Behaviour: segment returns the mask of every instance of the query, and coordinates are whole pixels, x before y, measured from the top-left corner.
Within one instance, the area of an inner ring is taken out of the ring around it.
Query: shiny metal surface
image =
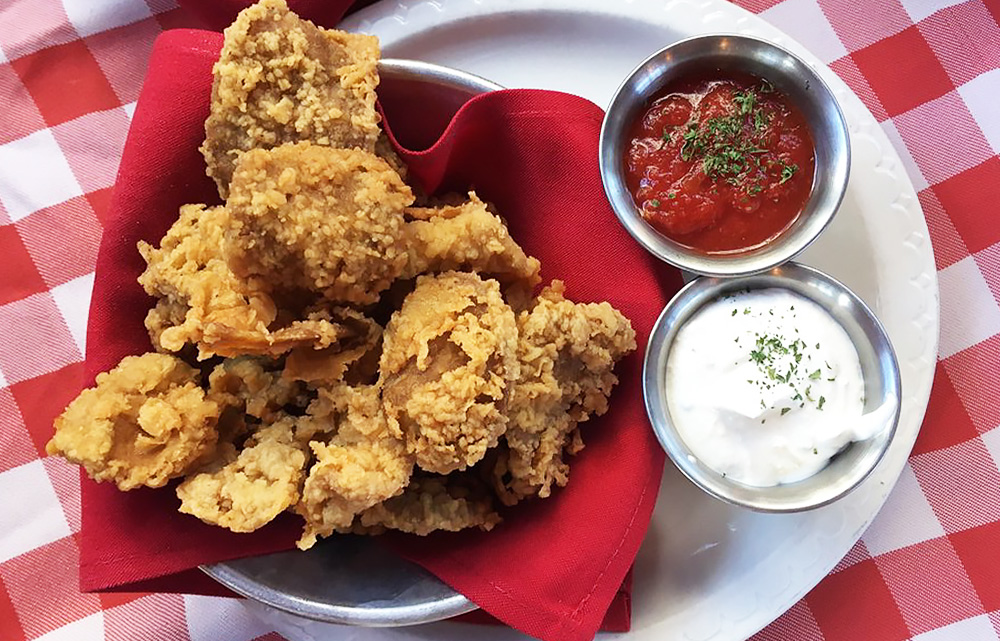
[[[441,620],[476,609],[476,605],[418,566],[403,560],[371,538],[340,534],[323,540],[306,552],[297,550],[203,566],[205,573],[234,592],[292,615],[315,621],[376,627],[409,625]],[[384,59],[379,62],[380,81],[379,94],[382,100],[404,109],[407,103],[415,105],[429,118],[444,124],[468,98],[503,87],[477,76],[442,66],[408,60]]]
[[[402,560],[371,538],[351,535],[338,535],[323,540],[306,552],[296,550],[226,562],[201,568],[205,573],[235,592],[266,605],[300,617],[323,622],[378,627],[406,625],[435,621],[467,612],[477,608],[469,600],[418,566]]]
[[[817,237],[832,219],[845,193],[850,169],[850,143],[846,121],[832,92],[808,64],[786,50],[766,41],[745,36],[723,34],[692,37],[673,44],[652,55],[635,69],[619,87],[606,113],[600,136],[599,162],[604,188],[613,210],[630,234],[651,253],[682,270],[708,276],[736,276],[761,272],[792,259]],[[675,77],[714,69],[749,73],[767,80],[802,110],[814,139],[816,159],[812,190],[803,212],[796,221],[775,240],[751,251],[708,255],[688,248],[660,234],[642,218],[625,183],[623,165],[629,127],[656,93]]]
[[[404,96],[415,104],[419,104],[421,111],[425,109],[436,114],[453,114],[469,99],[482,93],[503,89],[503,87],[484,78],[452,68],[414,60],[392,59],[380,59],[378,66],[380,79],[378,90],[379,97],[383,101],[395,102]]]
[[[794,512],[820,507],[843,497],[865,479],[882,458],[894,436],[900,412],[901,386],[899,369],[893,348],[881,324],[868,307],[845,286],[820,271],[791,262],[763,273],[739,278],[699,278],[687,284],[665,307],[652,330],[644,361],[643,389],[647,413],[659,441],[676,466],[701,489],[722,500],[763,512]],[[813,476],[799,482],[771,487],[751,487],[726,478],[697,459],[680,437],[671,419],[666,398],[666,367],[673,339],[680,327],[704,305],[725,295],[747,289],[784,288],[816,302],[841,324],[857,348],[865,384],[865,414],[888,403],[894,406],[891,421],[884,430],[867,440],[852,443],[834,457],[828,466]]]

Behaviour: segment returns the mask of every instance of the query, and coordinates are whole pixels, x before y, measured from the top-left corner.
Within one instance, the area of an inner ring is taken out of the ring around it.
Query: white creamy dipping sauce
[[[770,486],[798,481],[817,473],[849,442],[872,437],[873,422],[862,420],[865,387],[857,350],[843,327],[816,303],[785,289],[773,288],[736,293],[706,304],[677,332],[667,359],[666,396],[671,419],[694,456],[713,469],[731,479],[753,486]]]

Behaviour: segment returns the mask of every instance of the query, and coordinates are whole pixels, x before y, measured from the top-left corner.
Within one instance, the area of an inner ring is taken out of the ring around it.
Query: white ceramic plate
[[[904,401],[896,439],[878,469],[859,489],[838,503],[813,512],[791,515],[762,515],[723,504],[698,490],[668,463],[651,527],[635,564],[633,639],[689,639],[693,641],[744,639],[781,615],[823,578],[850,549],[873,520],[907,461],[928,401],[936,359],[939,316],[936,272],[928,232],[916,195],[897,154],[871,114],[841,80],[798,43],[753,15],[722,0],[693,1],[523,0],[383,1],[351,17],[342,27],[380,36],[384,56],[428,61],[475,73],[505,86],[561,90],[583,96],[604,108],[621,80],[649,54],[680,38],[711,32],[732,32],[766,38],[792,50],[814,66],[836,93],[851,129],[853,160],[850,183],[842,208],[830,228],[799,260],[823,270],[848,285],[878,313],[895,347],[901,369]],[[341,630],[347,639],[463,639],[474,633],[478,639],[507,639],[520,637],[508,629],[442,623],[397,630]],[[312,632],[300,620],[295,630],[280,625],[291,639],[310,638]],[[277,626],[280,621],[258,611]]]

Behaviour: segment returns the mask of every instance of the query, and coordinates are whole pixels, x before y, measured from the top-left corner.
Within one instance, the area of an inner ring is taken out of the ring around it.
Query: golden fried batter
[[[287,326],[271,330],[258,331],[238,330],[219,324],[211,324],[204,328],[201,346],[203,350],[222,356],[255,355],[276,357],[295,349],[320,350],[356,344],[360,340],[366,340],[369,330],[366,324],[362,328],[349,316],[346,322],[341,322],[345,316],[357,314],[351,310],[338,309],[309,313],[306,319],[293,321]],[[357,331],[364,332],[358,336]]]
[[[243,154],[234,175],[227,206],[233,223],[225,235],[229,265],[241,276],[262,278],[272,285],[318,292],[330,301],[362,304],[373,303],[403,270],[408,258],[403,236],[403,209],[414,200],[411,191],[384,161],[371,153],[299,143],[268,150],[253,150]]]
[[[383,529],[392,529],[423,536],[437,530],[456,531],[473,527],[488,531],[500,522],[501,518],[496,512],[492,495],[481,483],[470,483],[471,477],[459,473],[446,476],[426,475],[414,478],[400,495],[372,507],[362,513],[357,523],[367,533],[377,533]]]
[[[342,335],[336,342],[325,347],[309,346],[295,348],[288,355],[285,362],[284,376],[291,378],[317,384],[321,383],[329,385],[344,380],[351,368],[357,369],[362,366],[362,360],[370,357],[371,352],[378,349],[382,333],[382,329],[376,322],[357,311],[346,308],[336,308],[329,313],[343,330]],[[359,372],[361,379],[366,377]],[[377,368],[377,354],[375,358]]]
[[[406,229],[410,246],[409,261],[406,271],[407,276],[430,272],[453,270],[471,270],[483,275],[495,278],[503,284],[520,283],[530,289],[540,282],[540,262],[535,258],[526,255],[522,248],[512,239],[503,221],[489,210],[488,205],[479,199],[474,192],[469,192],[469,201],[456,205],[449,205],[433,208],[411,207],[406,210],[407,217],[412,219]]]
[[[517,319],[519,333],[518,350],[520,372],[508,405],[510,423],[505,435],[508,451],[502,451],[495,469],[495,487],[502,501],[510,506],[528,495],[549,496],[553,485],[564,486],[568,479],[569,466],[563,459],[564,453],[573,454],[584,446],[576,428],[579,423],[607,411],[609,394],[618,380],[613,371],[615,362],[636,348],[635,333],[628,319],[606,302],[595,304],[577,304],[563,298],[563,283],[554,281],[542,291],[531,310],[522,312]]]
[[[269,422],[279,417],[283,407],[291,403],[304,393],[301,384],[282,376],[282,371],[263,359],[256,357],[238,357],[226,359],[214,368],[209,377],[208,398],[216,402],[221,406],[237,408],[247,415]]]
[[[336,434],[327,442],[311,441],[310,446],[317,460],[309,471],[296,512],[306,520],[305,530],[297,545],[302,549],[309,549],[317,539],[349,527],[358,513],[402,492],[409,481],[413,466],[413,457],[408,454],[402,439],[390,433],[376,387],[356,388],[341,386],[333,389],[319,389],[319,398],[309,407],[309,421],[325,421],[335,425]]]
[[[258,334],[264,334],[268,325],[275,319],[276,311],[273,301],[253,280],[238,279],[222,256],[223,230],[228,224],[228,215],[224,207],[207,208],[203,205],[186,205],[181,207],[179,219],[172,225],[157,248],[140,241],[137,246],[148,266],[138,280],[147,293],[160,299],[147,316],[146,323],[155,347],[160,351],[177,352],[187,343],[199,345],[203,359],[214,353],[203,337],[207,327],[212,327]]]
[[[225,199],[235,165],[241,153],[251,149],[268,149],[288,142],[311,141],[317,144],[373,151],[380,132],[375,106],[379,49],[377,37],[322,29],[290,12],[284,0],[263,0],[241,12],[234,23],[227,29],[220,59],[213,68],[214,77],[210,115],[205,124],[206,140],[201,149],[207,164],[207,173],[216,181],[221,196]]]
[[[177,488],[177,495],[181,502],[180,511],[194,516],[207,523],[222,526],[234,532],[251,532],[267,524],[283,511],[298,502],[303,472],[307,460],[306,455],[294,437],[294,418],[284,417],[255,432],[238,454],[233,446],[225,447],[221,458],[207,470],[187,477]]]
[[[405,434],[408,450],[416,455],[417,464],[424,470],[443,474],[472,465],[483,458],[488,448],[494,446],[507,425],[505,407],[512,382],[517,379],[517,330],[513,312],[503,301],[497,281],[485,281],[475,274],[462,272],[446,272],[436,276],[421,276],[400,309],[392,317],[384,333],[384,345],[380,368],[384,405],[391,429]]]
[[[149,353],[144,355],[126,357],[112,371],[98,375],[95,388],[84,390],[55,421],[55,434],[46,447],[47,452],[84,466],[89,476],[98,481],[114,481],[120,490],[129,490],[140,486],[161,487],[170,479],[181,476],[202,457],[213,450],[217,441],[216,424],[220,410],[219,404],[205,398],[204,392],[197,384],[198,372],[172,355]]]

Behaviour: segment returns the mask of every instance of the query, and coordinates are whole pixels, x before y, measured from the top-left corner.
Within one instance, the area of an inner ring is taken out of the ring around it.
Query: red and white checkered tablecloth
[[[927,418],[907,467],[878,519],[844,561],[802,601],[755,638],[760,640],[893,641],[976,641],[1000,638],[1000,208],[1000,0],[737,0],[806,45],[846,81],[871,110],[896,147],[918,191],[934,245],[941,295],[940,358]],[[250,618],[235,600],[160,594],[80,594],[78,587],[78,541],[80,506],[77,468],[43,454],[53,419],[78,390],[95,260],[110,191],[153,40],[162,30],[194,23],[172,0],[0,0],[0,641],[47,640],[277,641],[280,637]]]

